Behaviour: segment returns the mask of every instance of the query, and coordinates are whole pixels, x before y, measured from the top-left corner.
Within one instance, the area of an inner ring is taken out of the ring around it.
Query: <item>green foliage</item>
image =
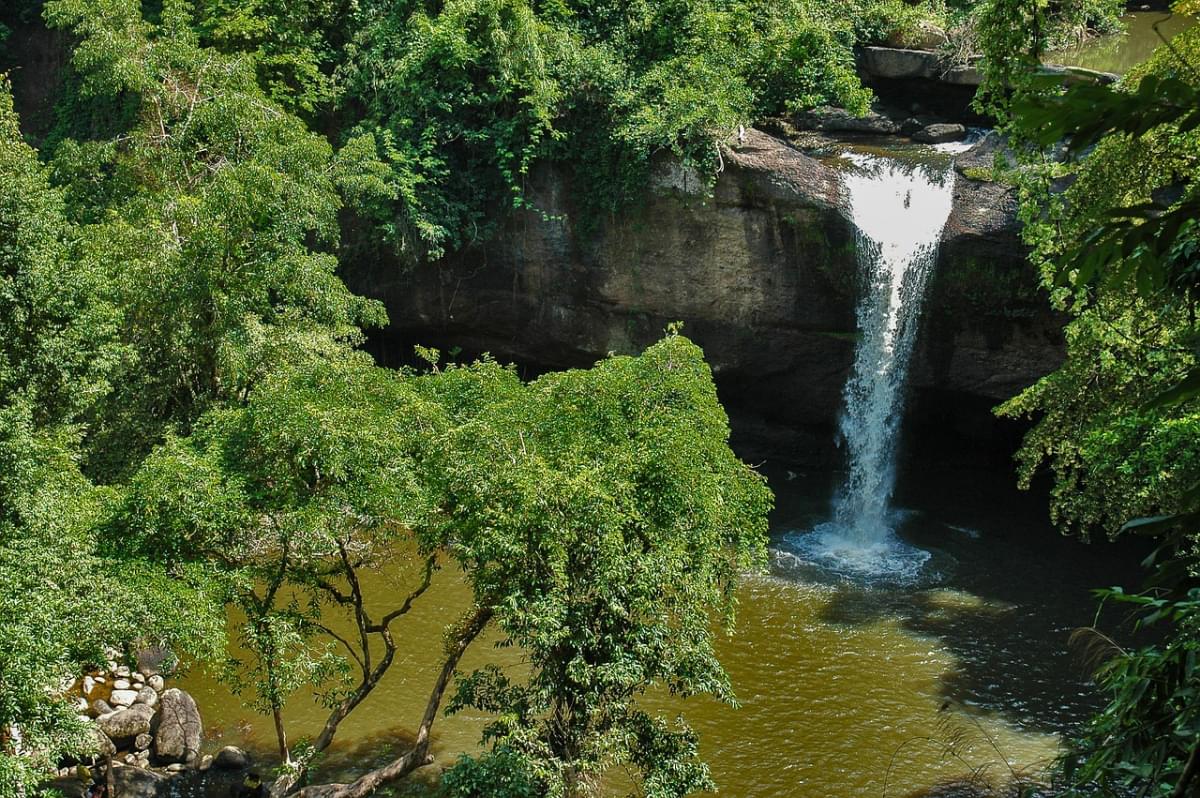
[[[729,430],[698,348],[673,335],[637,358],[610,358],[589,371],[547,375],[531,384],[522,400],[497,404],[460,426],[460,446],[474,445],[474,456],[448,465],[450,511],[463,529],[455,544],[477,594],[495,604],[498,626],[528,657],[532,674],[524,684],[495,668],[480,670],[462,683],[451,708],[471,707],[498,715],[485,734],[499,749],[521,757],[551,795],[573,795],[611,768],[624,766],[637,773],[648,796],[684,795],[710,785],[706,769],[696,758],[694,739],[685,725],[672,726],[639,710],[637,697],[656,684],[684,696],[706,693],[732,701],[731,687],[712,650],[714,609],[731,622],[737,572],[761,560],[770,495],[759,477],[737,461],[724,444]],[[448,378],[473,383],[478,373],[461,369]]]
[[[203,569],[184,569],[170,577],[158,566],[135,557],[112,562],[98,549],[94,530],[112,514],[112,493],[91,485],[78,470],[78,443],[83,420],[110,389],[107,373],[120,354],[112,339],[114,308],[105,301],[103,274],[90,265],[67,260],[66,240],[74,232],[64,217],[62,193],[51,187],[45,170],[21,138],[6,84],[0,84],[0,171],[7,177],[0,186],[0,625],[5,643],[0,656],[0,797],[24,796],[63,756],[91,754],[96,744],[63,696],[60,683],[77,675],[85,664],[105,661],[107,648],[136,642],[163,643],[210,656],[223,630],[213,585]]]
[[[441,785],[449,795],[459,798],[539,798],[545,794],[545,787],[528,769],[528,760],[519,753],[505,747],[498,747],[497,749],[474,758],[463,755],[456,764],[444,774]]]
[[[1075,316],[1067,332],[1069,355],[1065,366],[1001,408],[1002,413],[1041,417],[1020,453],[1026,482],[1048,460],[1057,475],[1053,511],[1059,521],[1085,530],[1097,526],[1111,533],[1132,516],[1180,511],[1177,499],[1200,475],[1192,441],[1198,412],[1191,404],[1152,402],[1194,373],[1196,339],[1191,308],[1197,239],[1188,211],[1200,174],[1200,132],[1181,125],[1194,113],[1191,105],[1173,105],[1169,98],[1195,89],[1178,84],[1179,64],[1173,52],[1163,49],[1151,63],[1128,77],[1120,92],[1084,86],[1066,91],[1045,87],[1046,94],[1019,105],[1016,121],[1034,140],[1068,135],[1075,151],[1088,153],[1081,161],[1031,170],[1024,174],[1025,232],[1055,303]],[[1050,179],[1066,172],[1071,182],[1060,196],[1050,191]],[[1199,40],[1195,31],[1181,34],[1175,45],[1185,52]],[[1128,209],[1158,208],[1142,217]],[[1104,115],[1105,124],[1090,119],[1093,112]]]
[[[526,0],[452,0],[443,4],[364,3],[348,61],[341,70],[347,101],[366,109],[365,125],[379,129],[393,165],[399,203],[377,214],[387,234],[418,257],[481,240],[504,208],[527,205],[526,184],[535,162],[563,164],[574,174],[577,198],[587,218],[622,207],[643,191],[654,155],[671,152],[714,176],[719,166],[718,145],[741,125],[759,117],[829,102],[862,111],[869,95],[857,82],[851,50],[856,37],[850,24],[817,4],[793,0],[782,2],[694,0],[667,3],[533,2]]]
[[[359,325],[383,322],[380,306],[351,295],[335,274],[340,181],[356,193],[370,188],[371,165],[335,157],[326,142],[262,95],[248,62],[197,46],[186,10],[167,5],[157,26],[145,21],[135,1],[111,0],[101,5],[64,0],[47,5],[47,18],[81,36],[73,61],[82,74],[84,94],[136,98],[137,126],[112,139],[60,143],[53,163],[57,178],[65,185],[68,212],[81,226],[70,256],[107,276],[122,315],[118,336],[130,354],[112,378],[117,388],[97,411],[88,466],[92,473],[119,474],[174,422],[188,424],[209,404],[244,395],[269,367],[300,357],[329,356],[361,340]],[[369,155],[369,144],[349,152]]]
[[[461,765],[449,783],[468,793],[507,780],[510,794],[576,791],[618,766],[631,767],[649,796],[683,795],[711,785],[690,730],[641,710],[638,698],[650,689],[733,698],[713,648],[714,620],[732,623],[737,575],[762,562],[769,491],[728,449],[728,425],[700,350],[674,332],[642,355],[526,382],[489,360],[424,372],[382,370],[356,349],[364,326],[384,322],[381,306],[352,295],[336,274],[343,197],[396,225],[395,239],[422,242],[423,254],[480,237],[497,192],[523,207],[520,184],[538,159],[556,157],[588,135],[604,150],[576,153],[582,163],[643,176],[655,152],[670,150],[698,162],[717,158],[716,142],[751,114],[831,100],[862,108],[867,96],[853,78],[850,29],[801,4],[542,5],[512,0],[362,6],[340,72],[333,67],[338,33],[319,19],[339,5],[116,0],[52,0],[44,15],[73,36],[71,104],[92,114],[60,124],[45,166],[22,140],[6,94],[0,115],[0,229],[0,577],[0,623],[15,647],[0,660],[0,764],[6,798],[29,788],[65,755],[88,745],[55,684],[113,647],[158,641],[199,659],[214,659],[227,607],[244,654],[229,663],[256,708],[276,716],[281,757],[296,777],[387,670],[398,645],[388,624],[411,609],[445,562],[459,566],[476,605],[448,634],[447,658],[419,733],[427,736],[460,654],[489,621],[530,655],[531,677],[483,694],[490,668],[462,681],[454,705],[500,708],[487,757]],[[332,714],[321,734],[293,761],[282,710],[300,685],[315,685]],[[385,616],[372,615],[359,587],[360,568],[424,574],[412,592]],[[336,85],[364,116],[338,152],[297,117],[330,106]],[[332,632],[334,613],[357,625],[357,642]]]
[[[981,51],[984,80],[975,100],[977,108],[1006,123],[1013,97],[1023,97],[1036,83],[1035,72],[1045,52],[1077,43],[1095,34],[1111,34],[1120,31],[1119,17],[1126,9],[1122,0],[985,0],[970,14],[973,37]]]
[[[1103,591],[1104,598],[1141,609],[1144,624],[1165,620],[1170,629],[1161,643],[1130,652],[1111,645],[1096,678],[1110,698],[1064,759],[1070,784],[1080,795],[1134,788],[1141,795],[1181,797],[1193,793],[1200,757],[1200,709],[1196,689],[1197,532],[1200,516],[1200,419],[1194,306],[1199,238],[1195,223],[1200,166],[1200,119],[1195,110],[1198,74],[1186,55],[1196,51],[1200,32],[1184,32],[1114,89],[1089,85],[1069,89],[1030,78],[1013,104],[1015,131],[1035,145],[1046,147],[1065,139],[1068,163],[1030,166],[1023,177],[1027,236],[1054,302],[1074,315],[1067,329],[1068,355],[1065,365],[1002,407],[1001,412],[1039,417],[1019,454],[1026,483],[1044,461],[1055,470],[1053,514],[1064,526],[1142,534],[1156,538],[1159,545],[1145,563],[1154,572],[1147,593],[1130,597],[1119,590]],[[1053,178],[1068,186],[1059,197],[1050,191]]]
[[[271,100],[292,111],[309,114],[330,105],[337,96],[331,73],[338,60],[338,51],[346,45],[343,26],[354,8],[352,0],[271,0],[198,0],[194,5],[194,27],[199,34],[201,43],[227,53],[248,53],[253,59],[259,83]]]
[[[1093,795],[1092,784],[1111,795],[1137,789],[1141,795],[1162,797],[1184,795],[1190,779],[1183,778],[1200,733],[1200,703],[1195,696],[1200,675],[1196,668],[1200,648],[1200,588],[1193,588],[1180,598],[1127,594],[1118,589],[1100,591],[1102,600],[1138,609],[1144,626],[1162,622],[1172,627],[1163,643],[1130,651],[1114,648],[1110,640],[1099,639],[1092,642],[1106,657],[1096,673],[1096,681],[1108,696],[1108,703],[1090,722],[1085,734],[1075,741],[1075,749],[1067,761],[1066,774],[1073,784],[1087,785],[1081,793]],[[1185,792],[1176,791],[1181,784]]]

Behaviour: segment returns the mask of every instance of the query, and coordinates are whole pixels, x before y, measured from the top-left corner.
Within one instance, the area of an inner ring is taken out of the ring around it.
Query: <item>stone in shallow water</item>
[[[856,132],[888,135],[898,133],[901,125],[881,114],[873,111],[861,117],[843,109],[825,106],[805,112],[797,117],[797,124],[804,128],[828,132]]]
[[[224,746],[217,754],[211,765],[217,768],[228,770],[238,770],[249,766],[250,762],[250,757],[245,751],[235,746]]]
[[[149,687],[142,687],[137,693],[136,703],[153,707],[158,703],[159,699],[158,693],[153,689]]]
[[[912,134],[913,140],[917,142],[935,144],[962,140],[968,134],[964,125],[952,123],[936,123],[927,126]]]
[[[97,719],[97,725],[111,740],[128,740],[150,732],[153,711],[148,707],[141,705],[124,710],[120,710]]]
[[[138,696],[137,692],[129,689],[118,689],[113,691],[110,697],[110,703],[115,707],[126,707],[130,706],[136,701]]]
[[[177,688],[171,688],[162,693],[160,715],[155,741],[155,753],[160,760],[171,762],[189,762],[198,755],[202,737],[202,724],[199,711],[193,698],[187,693]]]

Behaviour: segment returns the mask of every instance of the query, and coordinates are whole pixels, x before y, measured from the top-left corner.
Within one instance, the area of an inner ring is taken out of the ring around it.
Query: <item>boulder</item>
[[[193,698],[186,692],[177,688],[171,688],[162,693],[154,746],[155,754],[160,760],[168,762],[189,762],[198,755],[202,738],[202,723],[199,711]]]
[[[937,79],[942,74],[941,59],[937,53],[919,49],[880,47],[864,47],[860,54],[860,62],[864,71],[871,77],[890,79],[910,79],[914,78]]]
[[[1046,76],[1052,76],[1061,78],[1063,86],[1090,84],[1110,85],[1119,81],[1121,76],[1114,73],[1104,72],[1081,67],[1050,64],[1044,64],[1038,69],[1039,74]]]
[[[226,770],[238,770],[246,768],[250,765],[250,757],[245,751],[235,746],[224,746],[216,755],[212,763],[213,767]]]
[[[131,680],[130,682],[128,678],[121,677],[113,681],[113,690],[129,690],[132,686]]]
[[[68,768],[58,772],[57,778],[43,783],[39,785],[38,794],[59,794],[68,798],[83,796],[88,784],[80,779],[74,772],[74,768]]]
[[[912,140],[923,143],[934,144],[958,141],[966,137],[967,131],[964,125],[953,123],[937,123],[931,124],[912,134]]]
[[[825,132],[848,132],[890,135],[898,133],[900,129],[899,124],[874,110],[860,117],[844,109],[827,106],[822,106],[798,115],[797,124],[803,128]]]
[[[896,80],[903,79],[925,79],[953,85],[978,86],[982,83],[982,74],[974,64],[959,64],[947,63],[939,53],[925,49],[872,46],[861,48],[858,55],[860,69],[867,77]]]
[[[136,704],[142,704],[152,707],[156,706],[159,700],[158,693],[153,689],[149,687],[143,687],[137,691]]]
[[[115,754],[117,749],[111,739],[96,725],[91,725],[88,732],[92,739],[93,743],[92,747],[98,757],[103,758]]]
[[[943,29],[931,23],[923,21],[917,24],[914,28],[905,30],[896,30],[887,38],[886,43],[889,47],[922,50],[936,50],[949,42],[949,37]]]
[[[127,707],[132,705],[137,699],[138,695],[136,691],[129,689],[114,689],[111,694],[109,702],[115,707]]]
[[[98,727],[110,738],[114,740],[129,740],[150,732],[153,710],[145,705],[139,705],[100,716],[97,720]]]
[[[137,651],[137,669],[148,677],[168,674],[173,670],[174,658],[170,650],[162,646],[147,646]]]
[[[96,682],[92,675],[88,675],[83,677],[81,684],[81,691],[83,695],[90,698],[90,694],[96,689]]]
[[[147,685],[156,691],[161,693],[165,687],[165,683],[163,677],[157,674],[152,674],[147,677]]]
[[[94,717],[112,714],[115,709],[103,699],[97,698],[90,703],[90,714]]]

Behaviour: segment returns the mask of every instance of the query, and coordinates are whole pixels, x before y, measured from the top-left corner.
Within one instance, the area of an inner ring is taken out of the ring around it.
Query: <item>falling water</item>
[[[840,432],[847,452],[849,473],[834,499],[832,520],[819,526],[799,542],[802,550],[818,562],[837,571],[905,578],[916,574],[930,555],[903,543],[895,537],[896,513],[889,505],[895,481],[896,444],[903,408],[905,383],[927,279],[935,261],[940,236],[952,206],[953,170],[909,165],[890,159],[856,154],[849,156],[857,168],[846,174],[845,183],[852,219],[856,226],[860,269],[864,286],[857,310],[859,336],[852,373],[845,387]]]

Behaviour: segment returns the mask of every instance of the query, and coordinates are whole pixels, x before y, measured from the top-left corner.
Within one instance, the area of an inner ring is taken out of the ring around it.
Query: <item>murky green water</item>
[[[910,508],[903,530],[904,538],[933,552],[932,571],[923,583],[906,587],[859,586],[816,572],[789,553],[790,535],[824,519],[833,475],[771,475],[779,504],[774,520],[774,563],[770,573],[748,577],[743,588],[738,633],[719,647],[742,704],[736,710],[705,700],[679,702],[659,697],[648,701],[672,716],[682,710],[702,736],[702,749],[725,796],[823,797],[902,795],[985,765],[998,780],[1014,770],[1036,769],[1057,754],[1060,734],[1084,718],[1096,701],[1083,672],[1066,648],[1070,629],[1090,623],[1094,611],[1088,588],[1133,579],[1136,554],[1105,546],[1084,546],[1047,529],[1040,500],[1011,491],[1006,475],[952,471],[941,475],[924,470],[919,479],[902,477],[898,506]],[[400,624],[401,655],[375,695],[346,722],[326,765],[331,772],[387,758],[419,718],[438,656],[442,625],[466,607],[467,593],[451,572],[444,572],[420,608]],[[209,732],[209,745],[244,744],[268,760],[274,742],[269,722],[244,708],[227,689],[198,672],[184,682],[200,703]],[[440,765],[475,747],[484,718],[457,716],[437,721],[434,750]],[[293,738],[315,734],[324,715],[319,706],[298,696],[286,715]],[[519,652],[483,646],[471,653],[464,668],[492,658],[519,671]],[[367,587],[382,605],[405,589],[406,580],[375,576]]]
[[[1119,74],[1123,74],[1149,58],[1158,46],[1197,23],[1195,17],[1165,12],[1144,11],[1129,14],[1122,18],[1126,28],[1125,32],[1117,35],[1094,38],[1075,47],[1047,54],[1045,60],[1049,62]]]

